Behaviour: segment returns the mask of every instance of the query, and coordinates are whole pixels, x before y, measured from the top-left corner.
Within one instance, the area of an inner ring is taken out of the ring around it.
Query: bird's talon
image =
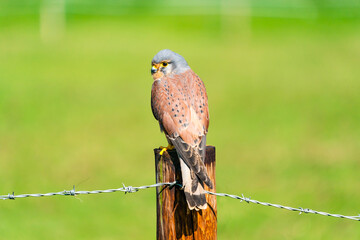
[[[166,147],[159,146],[161,147],[158,148],[162,149],[159,154],[162,156],[164,153],[165,152],[168,150],[173,150],[174,148],[174,146],[173,145],[169,145]]]
[[[163,147],[159,154],[162,156],[163,154],[167,149],[165,146],[164,149]]]

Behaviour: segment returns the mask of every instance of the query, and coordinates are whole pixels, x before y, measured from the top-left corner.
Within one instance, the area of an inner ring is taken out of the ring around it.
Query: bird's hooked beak
[[[152,66],[151,70],[151,74],[155,74],[158,70],[159,69],[155,66]]]
[[[163,77],[164,74],[161,70],[160,72],[161,65],[160,63],[156,63],[152,65],[151,72],[153,79],[156,80],[162,77]]]

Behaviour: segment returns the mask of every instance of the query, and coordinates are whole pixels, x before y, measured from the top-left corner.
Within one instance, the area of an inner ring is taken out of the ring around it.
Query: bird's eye
[[[162,66],[165,67],[169,64],[166,62],[162,62]]]

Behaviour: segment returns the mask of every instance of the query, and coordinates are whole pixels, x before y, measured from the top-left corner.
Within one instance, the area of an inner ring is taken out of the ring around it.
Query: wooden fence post
[[[207,239],[212,240],[217,239],[217,209],[216,196],[206,194],[208,206],[205,210],[196,211],[194,210],[190,211],[186,202],[184,192],[178,187],[169,188],[157,187],[156,191],[157,207],[157,240],[171,240],[175,239],[190,240]],[[165,152],[162,156],[159,155],[160,149],[154,149],[155,157],[156,183],[167,182],[172,182],[176,180],[181,183],[181,171],[178,157],[175,150]],[[205,165],[207,169],[207,172],[214,185],[214,189],[210,189],[205,186],[205,190],[211,191],[215,192],[215,188],[216,184],[215,179],[215,147],[211,146],[207,146],[206,152]]]

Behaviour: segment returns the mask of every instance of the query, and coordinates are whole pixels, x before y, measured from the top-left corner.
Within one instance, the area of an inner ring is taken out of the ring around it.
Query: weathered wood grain
[[[194,210],[190,211],[186,202],[184,192],[179,187],[167,188],[158,187],[156,191],[157,205],[157,240],[176,240],[180,239],[184,240],[207,239],[212,240],[217,239],[217,209],[216,196],[207,194],[206,197],[208,205],[207,209],[198,211]],[[155,155],[156,182],[171,182],[176,180],[181,183],[181,171],[178,157],[175,150],[165,152],[162,157],[159,155],[160,149],[154,149]],[[215,147],[211,146],[207,146],[206,153],[205,164],[208,174],[214,185],[214,189],[210,189],[205,186],[205,190],[211,191],[215,191],[216,184],[215,179]]]

